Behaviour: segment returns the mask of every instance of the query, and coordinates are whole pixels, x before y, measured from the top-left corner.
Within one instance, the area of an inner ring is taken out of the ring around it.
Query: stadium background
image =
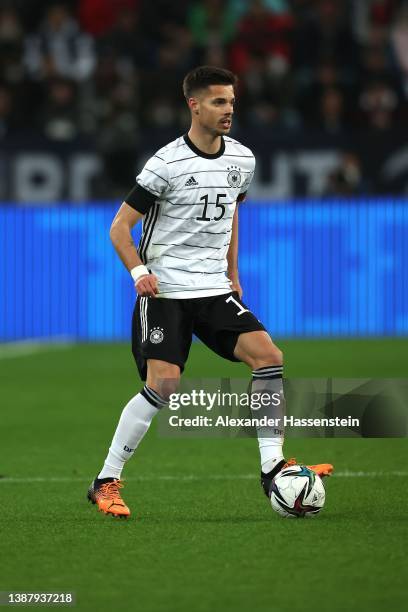
[[[407,377],[408,312],[407,265],[408,6],[403,0],[213,0],[203,1],[85,0],[64,2],[0,1],[0,369],[2,422],[0,492],[5,509],[2,542],[9,562],[2,572],[0,590],[75,590],[80,609],[106,609],[129,600],[144,610],[269,610],[272,595],[278,610],[313,609],[318,596],[331,610],[380,610],[401,605],[403,589],[403,497],[405,440],[289,440],[287,451],[310,463],[328,459],[336,464],[338,478],[329,483],[327,510],[312,526],[275,521],[257,489],[258,456],[252,440],[164,440],[152,429],[126,473],[130,482],[125,496],[137,519],[127,524],[113,524],[83,504],[84,491],[103,457],[121,408],[140,386],[127,344],[134,291],[109,242],[109,223],[142,164],[156,149],[188,129],[188,113],[179,86],[186,70],[200,63],[218,64],[236,70],[240,79],[233,135],[253,149],[258,162],[250,199],[241,207],[240,266],[244,297],[284,350],[288,377]],[[220,361],[197,343],[192,351],[186,376],[248,376],[244,367]]]

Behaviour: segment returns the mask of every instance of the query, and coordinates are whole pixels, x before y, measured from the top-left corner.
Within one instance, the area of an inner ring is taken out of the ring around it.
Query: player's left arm
[[[250,171],[248,173],[246,178],[241,187],[237,198],[235,211],[233,218],[231,240],[227,256],[228,267],[227,270],[227,275],[231,282],[231,287],[233,291],[237,291],[240,298],[242,298],[243,291],[241,287],[239,279],[238,266],[238,205],[246,199],[248,189],[253,177],[255,168],[255,159],[252,155],[252,163]]]
[[[232,227],[231,239],[227,255],[227,260],[228,266],[227,271],[227,275],[231,282],[231,289],[238,292],[240,299],[243,293],[239,280],[238,265],[238,206],[236,206],[233,218]]]

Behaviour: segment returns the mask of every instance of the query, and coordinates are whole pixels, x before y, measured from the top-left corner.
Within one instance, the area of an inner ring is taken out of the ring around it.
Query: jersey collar
[[[224,154],[225,148],[225,141],[221,135],[221,145],[219,151],[215,153],[211,154],[206,153],[202,151],[197,147],[194,144],[189,137],[187,133],[183,135],[183,138],[188,147],[197,155],[204,158],[209,159],[214,159],[218,158]]]

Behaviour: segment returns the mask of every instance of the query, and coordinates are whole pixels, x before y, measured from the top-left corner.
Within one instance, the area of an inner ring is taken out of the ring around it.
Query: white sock
[[[258,438],[259,447],[261,459],[261,469],[264,474],[267,474],[274,469],[277,464],[284,459],[282,451],[283,441],[283,437],[276,445],[270,443],[274,440],[270,438]]]
[[[101,471],[98,475],[99,479],[110,477],[120,479],[122,470],[126,461],[130,459],[149,427],[154,417],[158,412],[160,408],[167,404],[155,391],[145,386],[142,391],[131,399],[123,410],[103,467]]]
[[[257,411],[253,411],[253,417],[267,416],[270,418],[280,418],[280,428],[266,427],[258,428],[257,431],[262,473],[268,474],[278,463],[284,459],[283,454],[284,433],[283,426],[283,418],[285,410],[285,404],[283,392],[283,384],[282,380],[283,366],[270,366],[257,369],[252,372],[253,380],[252,379],[251,393],[267,393],[271,394],[278,393],[281,397],[281,402],[279,406],[275,406],[267,407]]]

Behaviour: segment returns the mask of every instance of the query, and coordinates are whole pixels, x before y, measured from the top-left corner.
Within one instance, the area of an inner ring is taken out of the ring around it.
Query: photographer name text
[[[183,417],[176,415],[169,416],[169,425],[172,427],[191,427],[195,428],[210,427],[271,427],[276,429],[277,436],[281,429],[287,427],[359,427],[360,423],[359,419],[350,417],[318,418],[298,418],[291,416],[285,416],[282,418],[270,418],[266,417],[258,418],[239,418],[227,416],[218,416],[216,419],[211,417],[200,415],[193,417]]]

